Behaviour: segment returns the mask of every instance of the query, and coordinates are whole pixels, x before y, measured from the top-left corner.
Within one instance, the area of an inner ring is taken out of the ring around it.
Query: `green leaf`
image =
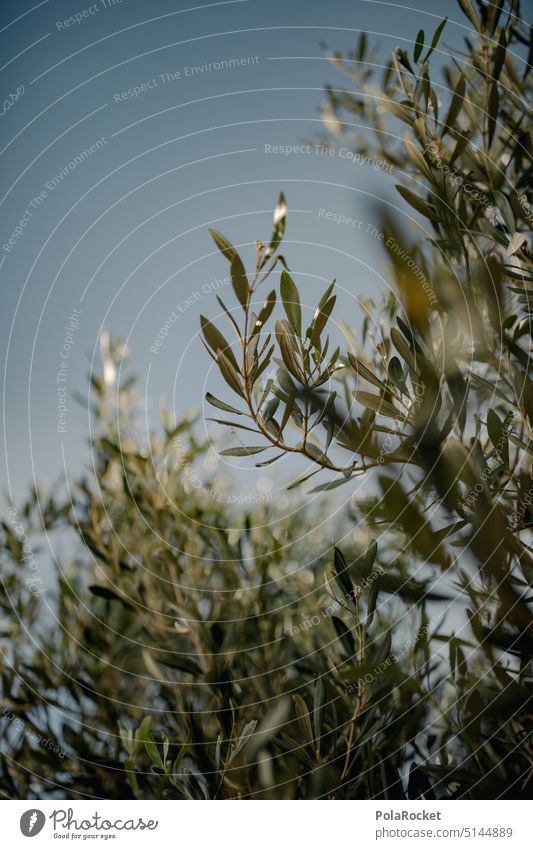
[[[507,42],[506,30],[502,28],[499,35],[497,47],[493,54],[494,58],[494,63],[492,73],[493,80],[496,82],[498,81],[504,64],[506,52]]]
[[[476,29],[478,31],[480,31],[480,23],[471,0],[458,0],[459,4],[461,7],[464,13],[469,19]]]
[[[235,256],[230,265],[230,274],[234,291],[239,301],[244,308],[248,301],[250,290],[247,280],[246,272],[242,261],[238,255]]]
[[[229,309],[226,306],[218,294],[217,293],[216,297],[219,304],[223,310],[233,327],[236,334],[237,339],[240,340],[241,338],[241,334],[238,325]]]
[[[262,452],[266,450],[270,446],[255,446],[247,447],[241,446],[243,447],[236,447],[230,448],[220,451],[220,456],[232,456],[239,457],[257,454]]]
[[[310,490],[310,493],[315,493],[319,492],[330,491],[344,485],[348,483],[352,480],[352,476],[347,477],[343,475],[341,478],[337,478],[319,485]]]
[[[506,428],[507,418],[505,423],[501,421],[499,417],[493,409],[489,409],[487,415],[487,430],[491,441],[495,450],[501,457],[507,467],[509,463],[509,453],[507,427]]]
[[[423,154],[416,145],[412,142],[407,133],[404,135],[404,143],[407,155],[417,170],[430,181],[433,179],[431,170]]]
[[[269,293],[269,294],[257,317],[255,326],[251,332],[254,334],[260,331],[270,316],[274,308],[276,301],[276,294],[274,290]]]
[[[413,57],[415,62],[417,62],[421,54],[424,47],[425,37],[424,29],[420,29],[417,35],[413,53]]]
[[[164,772],[164,764],[155,741],[150,731],[146,736],[145,743],[145,748],[147,753],[152,761]]]
[[[299,294],[296,285],[287,271],[283,270],[281,274],[280,291],[284,308],[290,324],[299,338],[301,337],[301,310]]]
[[[499,22],[501,14],[504,8],[504,0],[496,0],[496,2],[492,2],[488,4],[487,15],[487,21],[490,34],[494,34]],[[501,32],[505,33],[505,28],[502,27],[500,31]]]
[[[229,344],[223,335],[205,316],[201,315],[200,318],[201,327],[206,341],[216,356],[222,352],[232,365],[235,370],[239,371],[236,359]]]
[[[258,468],[263,468],[273,464],[275,462],[285,456],[285,452],[281,452],[283,453],[278,454],[266,461],[254,464]]]
[[[412,127],[414,123],[414,119],[408,109],[402,105],[393,100],[386,100],[384,105],[394,116],[401,120],[409,126]]]
[[[402,367],[399,359],[395,356],[390,359],[388,370],[388,376],[393,385],[404,395],[410,395],[406,384]]]
[[[313,742],[313,732],[309,713],[305,702],[299,694],[294,694],[293,697],[295,712],[304,735],[305,740],[309,743]]]
[[[257,429],[254,427],[249,427],[238,422],[208,417],[207,416],[206,421],[211,421],[231,428],[235,428],[256,434],[257,434]]]
[[[286,487],[287,491],[290,491],[299,487],[306,481],[320,472],[322,468],[317,468],[310,473],[305,475],[298,478],[292,482]]]
[[[336,545],[334,548],[334,570],[337,581],[344,595],[349,598],[353,598],[354,592],[353,584],[349,574],[348,566],[341,550]]]
[[[466,82],[464,74],[461,73],[457,83],[455,89],[444,123],[444,128],[448,130],[453,129],[456,120],[464,104],[464,98],[466,90]]]
[[[181,654],[176,653],[169,657],[161,657],[159,660],[160,663],[171,668],[196,676],[202,675],[203,671],[199,664],[191,657]]]
[[[497,83],[493,82],[490,88],[486,114],[488,130],[488,144],[491,145],[494,135],[496,129],[500,106],[500,103]]]
[[[330,298],[332,292],[336,282],[335,278],[330,285],[326,290],[322,296],[320,301],[318,305],[318,309],[321,310],[325,305]]]
[[[415,77],[415,72],[414,72],[409,60],[407,51],[402,48],[398,47],[396,49],[396,57],[399,63],[404,67]]]
[[[533,456],[533,442],[526,443],[522,440],[513,434],[509,434],[509,438],[515,445],[528,453]]]
[[[343,650],[349,658],[355,657],[356,652],[355,642],[351,631],[344,623],[341,619],[333,615],[331,618],[340,643],[341,642]]]
[[[268,422],[269,420],[273,418],[278,408],[280,403],[279,398],[275,397],[270,399],[266,405],[262,414],[262,418],[264,422]]]
[[[520,250],[527,242],[527,238],[525,234],[519,232],[515,232],[512,237],[506,250],[506,255],[511,256]]]
[[[263,360],[259,363],[257,367],[254,371],[251,377],[252,382],[253,386],[258,380],[260,376],[265,370],[268,366],[271,360],[275,347],[276,346],[272,345],[267,352]]]
[[[131,758],[133,754],[134,738],[128,728],[119,720],[118,723],[119,732],[122,744],[127,754]]]
[[[213,406],[224,411],[232,413],[239,415],[245,415],[242,412],[218,399],[210,393],[208,392],[205,397],[208,402]]]
[[[424,58],[424,63],[428,61],[432,53],[436,47],[440,39],[443,30],[447,22],[448,18],[446,17],[437,27],[434,33],[429,50]]]
[[[274,254],[282,240],[285,232],[287,208],[286,200],[282,191],[279,196],[278,202],[273,214],[273,232],[269,246],[265,252],[261,267],[265,264],[268,259]]]
[[[231,263],[237,254],[234,248],[227,238],[220,233],[219,231],[209,228],[209,232],[214,240],[216,245],[226,258]]]
[[[322,308],[318,307],[309,330],[309,337],[310,343],[313,347],[317,348],[322,333],[334,307],[336,300],[336,296],[332,296]]]
[[[397,351],[413,372],[418,373],[419,369],[417,367],[414,355],[404,337],[396,328],[392,328],[390,332],[391,340]]]
[[[137,756],[143,747],[150,734],[153,720],[153,716],[146,716],[141,722],[134,735],[133,758]]]
[[[249,294],[249,288],[243,263],[235,249],[228,239],[219,232],[210,228],[209,231],[216,245],[230,263],[230,274],[234,291],[241,305],[245,306],[247,302]]]
[[[379,584],[378,580],[374,580],[374,581],[371,585],[368,599],[367,612],[366,624],[366,628],[369,628],[372,623],[374,617],[377,601],[379,590]]]
[[[321,399],[321,410],[319,405],[320,412],[313,424],[313,429],[319,424],[329,415],[334,411],[334,407],[337,395],[336,391],[332,391],[328,396],[326,401],[324,404]]]
[[[397,184],[395,187],[404,200],[419,213],[433,221],[437,220],[438,216],[434,208],[421,198],[403,186]]]
[[[369,544],[364,557],[367,573],[370,573],[374,564],[377,554],[378,547],[376,540],[372,540]]]
[[[319,446],[308,440],[305,444],[305,452],[309,455],[314,459],[320,462],[325,461],[328,459],[326,455]]]
[[[257,720],[253,720],[245,724],[243,730],[232,751],[228,760],[228,766],[240,752],[243,751],[255,730],[257,726]]]
[[[180,748],[172,767],[173,773],[176,774],[178,770],[180,764],[183,759],[187,753],[189,746],[189,735],[187,735],[186,739]]]
[[[362,391],[357,391],[353,393],[357,401],[367,408],[380,415],[402,421],[407,421],[406,416],[392,404],[384,399],[380,396],[370,393]]]
[[[435,799],[435,795],[432,785],[422,767],[414,762],[410,766],[407,792],[409,800]]]
[[[284,320],[277,320],[275,327],[276,337],[284,363],[291,374],[299,380],[301,379],[301,371],[298,362],[296,348],[289,324]]]
[[[357,58],[359,62],[363,61],[366,52],[367,42],[367,38],[366,34],[363,30],[359,35],[358,43]]]
[[[510,234],[514,233],[516,229],[514,214],[507,198],[501,191],[495,190],[493,193],[496,204],[501,214],[507,229]]]
[[[230,360],[226,357],[224,353],[219,353],[217,359],[217,363],[223,377],[230,387],[239,395],[244,398],[244,394],[238,374]]]
[[[325,691],[324,682],[322,677],[318,677],[315,683],[313,710],[313,727],[315,744],[318,756],[320,753],[321,740],[323,732],[323,727],[325,711]]]
[[[282,728],[289,716],[291,703],[289,696],[284,696],[270,708],[257,729],[250,737],[250,741],[244,753],[246,763],[253,763],[256,755],[259,750],[263,748],[274,738],[280,733]]]
[[[358,375],[360,377],[364,379],[368,382],[384,391],[387,390],[386,384],[375,375],[373,373],[360,359],[353,356],[351,352],[347,351],[347,356],[350,364],[354,369]]]
[[[115,592],[109,588],[97,585],[90,585],[89,590],[92,594],[108,600],[120,601],[125,607],[132,609],[130,605],[119,595]]]

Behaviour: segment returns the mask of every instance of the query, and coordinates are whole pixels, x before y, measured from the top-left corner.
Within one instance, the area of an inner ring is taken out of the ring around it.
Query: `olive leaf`
[[[439,43],[440,37],[445,26],[448,20],[447,16],[437,27],[432,38],[430,47],[423,60],[424,63],[428,62],[431,55]]]
[[[283,270],[281,273],[280,292],[285,312],[292,328],[299,338],[301,336],[301,325],[302,319],[299,293],[296,285],[287,271]]]
[[[234,291],[242,306],[245,306],[248,300],[250,290],[247,281],[247,276],[241,258],[229,240],[219,232],[210,228],[209,231],[216,245],[230,263],[230,274]]]
[[[413,52],[413,57],[415,62],[417,63],[422,52],[424,47],[425,37],[424,29],[420,29],[417,35],[415,44]]]
[[[206,341],[216,357],[221,352],[231,364],[235,371],[239,372],[239,368],[236,359],[230,346],[222,334],[205,316],[201,315],[200,320],[203,333]]]
[[[363,406],[381,415],[401,421],[407,421],[407,419],[401,411],[397,409],[394,405],[384,399],[380,396],[370,393],[362,391],[354,391],[354,396]]]

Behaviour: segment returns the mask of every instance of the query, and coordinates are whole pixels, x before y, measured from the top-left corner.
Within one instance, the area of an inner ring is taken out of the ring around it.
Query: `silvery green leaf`
[[[301,324],[302,320],[299,294],[296,285],[287,271],[283,270],[281,274],[280,293],[285,311],[290,324],[297,336],[301,338]]]

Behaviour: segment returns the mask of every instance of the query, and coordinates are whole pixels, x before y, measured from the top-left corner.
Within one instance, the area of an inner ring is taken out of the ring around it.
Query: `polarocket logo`
[[[45,824],[46,818],[43,812],[37,809],[31,809],[22,814],[20,821],[20,828],[23,835],[27,837],[32,837],[40,833]]]

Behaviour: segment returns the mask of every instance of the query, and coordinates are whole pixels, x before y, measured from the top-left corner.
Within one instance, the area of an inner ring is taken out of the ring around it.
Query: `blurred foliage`
[[[407,581],[399,564],[387,571],[377,564],[375,543],[362,541],[343,546],[347,558],[326,539],[322,521],[307,508],[293,504],[286,516],[264,500],[231,513],[217,478],[200,489],[191,484],[184,468],[202,459],[206,448],[197,444],[191,420],[174,424],[164,412],[162,434],[152,434],[149,445],[141,449],[137,433],[135,389],[131,381],[116,385],[122,353],[119,345],[105,339],[103,375],[92,379],[93,418],[99,434],[93,439],[91,480],[79,479],[65,505],[36,492],[3,526],[1,707],[2,756],[0,786],[4,797],[205,798],[405,796],[403,769],[420,745],[415,741],[434,696],[423,601],[434,597],[424,583]],[[53,603],[28,586],[20,534],[38,564],[41,521],[49,534],[70,528],[81,554],[58,570],[58,595]],[[404,597],[412,642],[398,640],[395,658],[388,619],[376,606],[379,596]],[[36,734],[60,747],[56,754],[36,742]],[[352,522],[335,521],[342,537]],[[413,592],[421,606],[409,609]]]
[[[260,500],[232,511],[216,474],[206,487],[193,487],[190,472],[206,454],[189,419],[177,423],[163,410],[161,430],[144,446],[138,432],[134,383],[116,381],[123,350],[104,336],[102,376],[92,378],[94,430],[91,477],[79,480],[65,503],[36,494],[16,513],[27,537],[67,527],[82,544],[70,563],[59,567],[55,627],[48,628],[44,603],[25,582],[23,541],[15,523],[4,522],[1,646],[2,753],[0,790],[5,797],[203,798],[513,798],[525,793],[531,774],[531,516],[532,392],[530,360],[532,262],[530,249],[531,81],[516,65],[528,42],[518,3],[474,4],[460,0],[469,25],[463,53],[448,56],[440,84],[430,79],[430,62],[440,57],[445,22],[429,38],[420,30],[411,54],[398,48],[381,79],[365,36],[351,55],[330,57],[358,91],[327,90],[324,117],[330,145],[341,139],[393,165],[402,204],[406,203],[413,233],[408,237],[389,213],[380,212],[379,232],[396,292],[377,307],[369,301],[361,331],[344,325],[341,344],[334,348],[335,286],[329,285],[312,316],[307,316],[286,259],[280,252],[288,211],[281,194],[268,244],[257,241],[253,274],[225,236],[212,230],[215,243],[229,264],[236,306],[219,301],[227,320],[227,331],[202,316],[204,343],[232,393],[226,400],[206,395],[218,418],[239,440],[222,455],[252,457],[261,468],[288,454],[304,457],[307,471],[290,486],[297,491],[290,511]],[[327,525],[306,503],[307,480],[320,474],[321,514],[328,510],[328,491],[367,475],[364,492]],[[468,626],[449,630],[444,604],[463,602]],[[61,746],[57,756],[34,741],[31,730]],[[372,131],[354,137],[354,122]],[[280,270],[279,285],[262,285]]]

